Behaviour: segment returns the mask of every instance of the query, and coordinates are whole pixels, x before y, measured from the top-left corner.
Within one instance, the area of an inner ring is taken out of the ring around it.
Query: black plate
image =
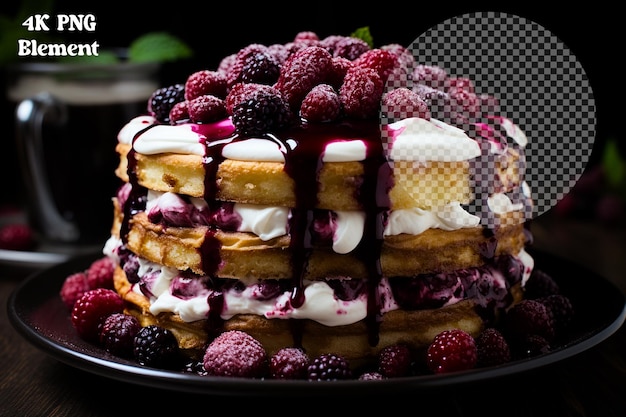
[[[309,395],[358,393],[362,395],[374,392],[378,394],[480,381],[528,371],[571,357],[593,347],[613,334],[623,323],[626,316],[626,297],[612,284],[600,276],[580,266],[547,254],[532,252],[536,266],[552,275],[576,308],[577,323],[571,341],[547,354],[528,359],[519,360],[500,366],[441,375],[431,375],[394,378],[378,381],[360,381],[356,380],[325,382],[291,381],[199,376],[194,374],[143,367],[132,361],[116,357],[99,348],[80,339],[71,325],[68,312],[59,297],[59,291],[65,277],[74,272],[84,269],[100,255],[81,256],[31,276],[19,285],[9,299],[7,308],[10,320],[17,331],[33,344],[58,360],[80,369],[114,379],[159,388],[196,393],[230,395]]]

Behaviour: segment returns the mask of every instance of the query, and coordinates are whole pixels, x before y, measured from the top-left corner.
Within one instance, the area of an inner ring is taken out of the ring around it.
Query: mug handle
[[[67,122],[67,110],[66,105],[49,93],[45,92],[21,101],[16,108],[16,135],[18,152],[22,163],[22,173],[27,190],[26,190],[29,201],[29,215],[37,230],[45,231],[46,236],[54,240],[68,242],[78,240],[80,233],[77,226],[63,217],[58,210],[52,196],[51,188],[45,170],[45,162],[43,156],[43,127],[44,119],[60,126]]]

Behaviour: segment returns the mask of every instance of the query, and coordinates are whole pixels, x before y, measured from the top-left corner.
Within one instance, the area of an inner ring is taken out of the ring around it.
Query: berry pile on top
[[[121,358],[136,360],[139,365],[206,376],[221,376],[269,379],[310,380],[323,381],[352,379],[375,380],[420,375],[442,374],[501,365],[517,359],[533,357],[546,353],[568,341],[575,318],[573,305],[568,297],[561,292],[557,283],[543,271],[535,269],[527,282],[525,299],[507,311],[498,327],[486,327],[476,338],[459,329],[445,330],[438,334],[424,352],[414,352],[402,343],[384,347],[373,362],[355,370],[343,356],[328,352],[312,358],[299,348],[285,347],[272,355],[268,354],[260,342],[243,331],[227,331],[210,341],[201,357],[190,357],[180,348],[172,331],[157,325],[142,326],[135,316],[125,313],[123,298],[113,290],[113,263],[109,257],[103,257],[93,262],[86,270],[76,272],[66,277],[60,291],[60,297],[70,313],[70,320],[79,337]]]
[[[466,78],[449,76],[445,70],[436,66],[418,65],[408,49],[396,43],[374,48],[358,37],[333,35],[321,39],[315,32],[299,32],[291,43],[267,45],[250,44],[233,54],[222,59],[216,70],[203,69],[189,75],[184,84],[176,84],[157,89],[149,99],[148,111],[158,122],[173,125],[186,122],[209,123],[229,117],[240,135],[252,135],[277,131],[301,123],[325,123],[348,119],[377,119],[382,103],[389,113],[401,108],[406,117],[413,116],[428,119],[432,116],[445,122],[457,125],[474,121],[486,111],[493,113],[497,108],[497,102],[493,97],[476,94],[472,81]],[[415,86],[386,89],[388,79],[393,74],[401,80],[413,80]]]

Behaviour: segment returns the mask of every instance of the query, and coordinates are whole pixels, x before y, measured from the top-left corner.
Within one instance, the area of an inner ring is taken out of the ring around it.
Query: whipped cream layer
[[[367,287],[363,281],[351,282],[349,278],[324,281],[304,281],[304,301],[300,307],[294,307],[291,302],[292,291],[289,280],[250,281],[224,280],[216,285],[216,280],[182,272],[140,258],[134,255],[120,256],[122,244],[118,238],[110,237],[102,251],[121,265],[132,285],[132,291],[147,297],[150,302],[150,313],[154,315],[164,312],[178,314],[183,321],[190,322],[207,319],[211,308],[210,298],[224,297],[219,316],[226,321],[238,314],[254,314],[270,319],[310,319],[327,326],[338,326],[352,324],[364,319],[367,315]],[[494,302],[502,307],[507,305],[509,287],[518,282],[525,284],[534,266],[532,258],[523,249],[517,256],[508,258],[501,264],[496,260],[493,264],[446,273],[427,274],[416,277],[382,277],[376,290],[382,314],[397,309],[407,310],[445,307],[471,297],[484,307]],[[516,271],[507,274],[508,269]]]

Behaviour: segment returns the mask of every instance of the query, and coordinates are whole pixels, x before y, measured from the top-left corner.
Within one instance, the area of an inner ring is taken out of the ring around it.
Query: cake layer
[[[292,276],[290,238],[286,235],[265,241],[251,233],[210,230],[207,226],[193,228],[167,227],[149,222],[145,212],[139,212],[130,219],[126,247],[136,254],[151,261],[184,271],[188,269],[198,274],[209,272],[223,278],[288,278]],[[380,259],[383,274],[387,276],[411,276],[424,273],[447,271],[481,265],[490,247],[494,248],[494,255],[519,253],[525,245],[525,236],[523,224],[515,219],[519,212],[512,212],[507,215],[509,225],[502,225],[492,237],[478,227],[447,231],[439,229],[429,229],[418,235],[403,234],[384,237]],[[337,254],[329,247],[316,247],[309,258],[305,278],[310,279],[343,276],[355,278],[364,278],[368,276],[366,267],[356,254]],[[116,204],[116,219],[112,232],[119,238],[123,215]]]

